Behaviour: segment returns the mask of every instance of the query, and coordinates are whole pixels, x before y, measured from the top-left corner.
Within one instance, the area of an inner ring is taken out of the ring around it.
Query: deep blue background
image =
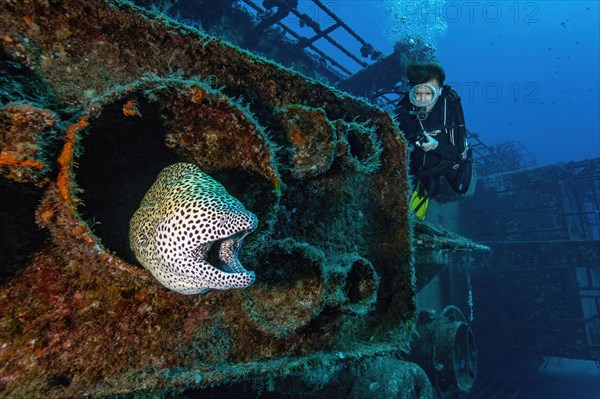
[[[477,133],[489,145],[515,140],[521,141],[541,165],[564,161],[574,161],[600,157],[599,50],[600,7],[598,1],[439,1],[357,0],[338,0],[323,2],[376,48],[387,54],[391,53],[394,42],[406,33],[428,35],[437,49],[437,55],[446,70],[447,82],[462,94],[468,129]],[[300,0],[300,9],[318,20],[323,28],[331,25],[331,20],[308,0]],[[336,38],[350,47],[356,47],[354,42],[343,35]],[[327,50],[327,45],[321,39],[317,45]],[[348,60],[347,65],[355,70],[357,65]],[[294,25],[293,17],[288,17],[287,23]]]

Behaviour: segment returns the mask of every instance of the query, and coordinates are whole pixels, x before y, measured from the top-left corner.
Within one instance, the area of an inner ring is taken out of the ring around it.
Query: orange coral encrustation
[[[70,204],[76,203],[76,200],[71,195],[72,183],[69,169],[72,163],[74,154],[75,142],[77,134],[88,126],[87,118],[81,118],[79,121],[69,126],[66,132],[66,141],[61,154],[58,159],[58,162],[60,166],[60,171],[57,180],[57,185],[64,201]]]
[[[142,116],[138,109],[137,104],[134,100],[129,100],[123,105],[122,109],[123,115],[130,117],[131,116],[137,116],[141,117]]]
[[[291,132],[290,133],[290,138],[292,142],[292,144],[296,146],[300,146],[304,144],[306,137],[301,131],[295,130]]]
[[[191,101],[196,104],[201,102],[201,101],[203,98],[204,94],[202,90],[195,88],[193,89],[192,90],[192,97]]]
[[[0,166],[5,165],[12,165],[20,167],[30,167],[38,169],[44,169],[45,165],[41,161],[37,160],[29,159],[22,159],[14,155],[7,152],[0,152]]]

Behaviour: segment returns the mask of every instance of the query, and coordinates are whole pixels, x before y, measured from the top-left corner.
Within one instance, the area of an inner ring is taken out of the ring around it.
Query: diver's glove
[[[438,147],[438,141],[431,137],[428,133],[424,132],[423,135],[427,138],[426,142],[421,143],[420,147],[426,152],[433,150]]]

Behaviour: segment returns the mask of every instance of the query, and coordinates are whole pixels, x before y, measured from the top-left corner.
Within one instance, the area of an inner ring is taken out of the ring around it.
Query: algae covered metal
[[[27,127],[14,130],[10,142],[39,143],[44,152],[29,151],[29,146],[2,149],[2,189],[18,196],[21,177],[35,182],[40,203],[23,202],[23,208],[49,236],[27,260],[12,258],[0,290],[0,390],[9,397],[32,397],[160,395],[245,380],[271,387],[290,377],[301,379],[314,388],[337,371],[362,365],[371,357],[382,358],[374,363],[406,364],[389,358],[406,348],[416,319],[414,274],[411,262],[411,225],[407,203],[406,144],[390,116],[380,109],[220,41],[137,8],[127,3],[68,0],[56,3],[42,1],[4,2],[0,19],[2,57],[37,77],[30,84],[44,83],[44,95],[16,99],[34,101],[33,105],[4,105],[1,116],[5,119],[26,121]],[[256,274],[256,282],[245,290],[215,291],[199,296],[188,296],[165,290],[137,263],[128,245],[129,221],[161,169],[176,162],[192,162],[218,182],[260,220],[257,229],[246,238],[240,256],[242,264]],[[411,363],[413,372],[403,371],[398,374],[422,381],[423,371]],[[367,383],[359,378],[356,393]]]

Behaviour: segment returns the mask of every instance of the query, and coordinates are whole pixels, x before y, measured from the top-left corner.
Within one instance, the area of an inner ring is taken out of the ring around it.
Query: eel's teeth
[[[243,236],[233,236],[232,238],[222,241],[218,252],[219,260],[223,265],[227,269],[232,272],[243,273],[247,272],[245,268],[244,269],[237,257],[238,252],[243,240]]]
[[[195,249],[192,250],[191,255],[198,260],[199,260],[203,261],[207,259],[209,251],[213,243],[214,242],[206,242],[208,243],[203,243],[198,245]]]

